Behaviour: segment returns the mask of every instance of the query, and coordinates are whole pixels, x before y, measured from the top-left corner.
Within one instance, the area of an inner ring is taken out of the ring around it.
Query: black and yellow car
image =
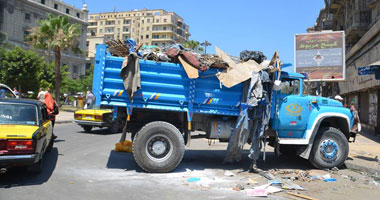
[[[30,171],[38,173],[42,170],[44,154],[52,149],[54,143],[52,135],[53,131],[52,123],[49,119],[45,103],[36,100],[16,99],[0,99],[0,167],[3,171],[14,166],[27,166]]]
[[[74,113],[74,122],[81,126],[84,130],[85,132],[89,132],[91,131],[93,127],[97,127],[101,128],[105,127],[112,128],[114,123],[113,122],[113,115],[112,110],[102,109],[85,109],[83,110],[79,110]]]

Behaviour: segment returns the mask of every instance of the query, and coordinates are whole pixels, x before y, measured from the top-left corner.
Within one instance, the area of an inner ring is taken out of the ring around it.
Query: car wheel
[[[44,163],[42,157],[38,162],[28,167],[28,171],[34,174],[38,174],[42,172],[43,166]]]
[[[84,125],[82,126],[85,132],[91,132],[91,131],[93,127],[88,125]]]
[[[135,136],[133,140],[133,154],[136,161],[139,166],[144,170],[148,172],[163,173],[169,172],[175,169],[181,161],[183,157],[185,149],[184,140],[182,135],[176,127],[169,123],[160,121],[158,121],[149,123],[142,128]]]
[[[309,160],[315,167],[323,169],[328,168],[338,167],[342,165],[348,156],[349,148],[348,141],[344,134],[339,130],[335,128],[331,127],[326,127],[328,128],[323,128],[319,131],[318,135],[313,144],[312,151]]]

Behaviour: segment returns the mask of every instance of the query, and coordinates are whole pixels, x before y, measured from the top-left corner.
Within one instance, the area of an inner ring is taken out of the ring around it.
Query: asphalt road
[[[55,143],[54,148],[45,158],[44,172],[39,175],[31,175],[23,168],[15,168],[0,176],[0,200],[26,199],[30,200],[91,199],[89,200],[106,199],[146,199],[150,200],[161,199],[254,199],[247,197],[245,192],[232,190],[238,183],[248,188],[255,186],[250,182],[249,178],[257,180],[259,185],[267,183],[266,179],[258,175],[248,172],[249,162],[246,151],[243,155],[243,160],[236,164],[223,164],[223,161],[226,145],[216,142],[209,146],[206,139],[192,139],[191,148],[187,150],[182,162],[174,172],[165,174],[144,173],[135,162],[132,153],[114,152],[114,144],[120,139],[120,134],[108,134],[107,129],[96,129],[91,133],[84,133],[80,127],[74,124],[61,124],[55,126],[55,133],[58,137]],[[296,169],[308,170],[313,168],[307,161],[300,158],[276,157],[272,153],[268,153],[266,162],[258,165],[263,168]],[[329,186],[316,184],[309,187],[316,187],[319,191],[325,187],[324,192],[334,192]],[[286,199],[286,192],[270,196],[266,199]],[[193,177],[201,178],[199,182],[188,182],[187,180]],[[226,170],[232,172],[234,176],[225,176]],[[345,193],[342,189],[343,195],[333,199],[344,199]],[[362,192],[371,192],[367,189]],[[335,189],[340,187],[334,185]]]

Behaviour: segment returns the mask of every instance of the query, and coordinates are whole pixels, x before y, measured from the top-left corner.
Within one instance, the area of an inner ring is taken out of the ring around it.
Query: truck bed
[[[231,88],[227,88],[221,85],[215,74],[222,69],[211,68],[205,72],[199,72],[199,78],[195,79],[189,79],[181,64],[140,60],[141,89],[136,92],[132,103],[130,102],[123,85],[123,81],[120,76],[121,67],[124,58],[111,56],[106,50],[108,45],[98,45],[95,60],[93,92],[96,97],[96,105],[102,106],[139,108],[163,110],[184,112],[221,115],[238,116],[240,110],[239,106],[242,98],[243,84],[237,85]]]

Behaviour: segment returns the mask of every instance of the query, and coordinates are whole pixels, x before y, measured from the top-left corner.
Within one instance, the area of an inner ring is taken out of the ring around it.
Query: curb
[[[59,124],[73,123],[73,120],[60,120],[62,121],[57,121],[54,123]]]
[[[372,174],[380,174],[380,166],[379,169],[369,167],[365,165],[361,165],[356,163],[352,161],[345,161],[345,164],[348,169],[350,169],[362,171]]]

